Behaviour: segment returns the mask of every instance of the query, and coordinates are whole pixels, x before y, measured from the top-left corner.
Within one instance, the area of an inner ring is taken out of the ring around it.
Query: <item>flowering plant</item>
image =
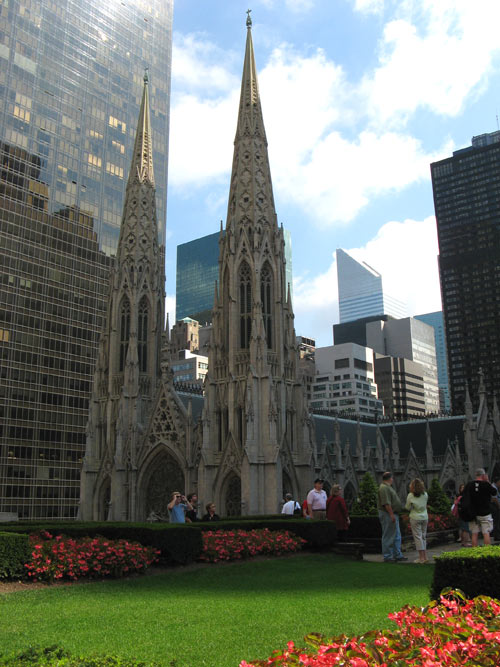
[[[328,639],[318,634],[311,634],[305,637],[305,641],[314,648],[314,653],[297,647],[290,641],[285,651],[275,651],[272,656],[264,660],[251,662],[241,661],[240,667],[262,667],[267,666],[284,667],[288,665],[307,666],[377,667],[404,666],[423,667],[474,666],[493,667],[500,664],[500,601],[482,596],[467,601],[461,591],[444,591],[439,601],[433,601],[425,609],[407,605],[398,612],[388,615],[398,626],[397,630],[373,630],[359,637],[350,637],[342,635]]]
[[[458,527],[458,520],[451,514],[436,514],[428,511],[428,518],[427,533],[437,532],[449,530],[452,530]],[[403,515],[401,519],[404,528],[402,532],[408,534],[412,533],[409,519],[407,515]]]
[[[246,558],[264,554],[279,555],[298,551],[306,541],[289,531],[271,531],[267,528],[244,531],[240,529],[227,531],[221,530],[203,532],[203,550],[198,560],[209,562],[214,562]]]
[[[33,549],[29,562],[25,564],[28,577],[33,581],[52,581],[63,578],[73,580],[84,577],[88,578],[110,576],[116,577],[145,570],[149,565],[158,560],[159,551],[155,549],[124,540],[111,540],[100,537],[87,537],[76,539],[61,535],[54,537],[46,531],[29,536]]]

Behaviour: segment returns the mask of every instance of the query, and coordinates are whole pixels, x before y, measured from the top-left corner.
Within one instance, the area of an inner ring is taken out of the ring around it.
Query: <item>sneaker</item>
[[[413,561],[415,563],[421,563],[426,561],[422,561],[418,558]]]
[[[396,562],[403,562],[408,561],[408,558],[404,556],[402,556],[397,558],[396,557]]]

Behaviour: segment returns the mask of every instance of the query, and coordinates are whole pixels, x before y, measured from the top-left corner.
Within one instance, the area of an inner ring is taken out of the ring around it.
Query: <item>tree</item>
[[[451,503],[449,498],[436,477],[432,481],[428,491],[428,509],[438,514],[446,514],[450,513]]]
[[[377,504],[378,489],[374,479],[370,472],[366,472],[361,481],[359,489],[358,496],[353,505],[351,512],[354,515],[374,516],[378,515]]]

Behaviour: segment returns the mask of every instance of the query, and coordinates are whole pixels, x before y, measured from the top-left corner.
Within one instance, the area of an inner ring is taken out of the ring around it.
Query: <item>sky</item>
[[[317,346],[332,345],[332,325],[338,322],[337,280],[335,250],[340,247],[382,273],[384,290],[406,302],[409,316],[441,310],[437,257],[438,249],[429,165],[470,144],[472,136],[497,130],[500,104],[500,1],[488,0],[252,0],[252,32],[278,221],[292,233],[293,301],[296,334],[316,339]],[[247,3],[240,0],[175,0],[173,49],[166,263],[167,303],[171,323],[175,321],[175,277],[177,245],[217,231],[225,221],[246,36]]]

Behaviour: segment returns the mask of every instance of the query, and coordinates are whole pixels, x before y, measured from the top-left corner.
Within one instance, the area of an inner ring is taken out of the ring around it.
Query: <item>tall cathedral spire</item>
[[[131,489],[135,489],[137,460],[140,449],[140,436],[148,420],[153,394],[160,379],[161,349],[164,321],[164,248],[159,246],[153,164],[153,151],[149,107],[148,78],[145,74],[134,148],[126,190],[116,258],[111,274],[106,323],[101,339],[91,401],[85,465],[82,474],[82,493],[81,514],[83,518],[108,518],[116,520],[129,520],[135,516],[136,509]]]
[[[297,372],[298,362],[292,307],[285,276],[284,233],[277,223],[268,153],[252,38],[252,23],[248,11],[246,43],[227,212],[226,232],[220,241],[220,273],[215,295],[212,337],[209,355],[209,372],[206,388],[206,414],[200,486],[226,512],[238,503],[237,513],[275,512],[284,491],[301,496],[311,482],[310,473],[313,456],[306,400]],[[235,498],[235,490],[241,484],[241,507]]]

